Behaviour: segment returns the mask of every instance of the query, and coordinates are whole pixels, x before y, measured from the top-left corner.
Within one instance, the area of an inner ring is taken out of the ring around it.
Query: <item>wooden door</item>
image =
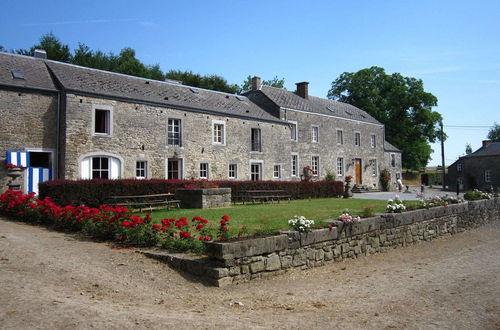
[[[181,179],[180,172],[180,160],[175,158],[171,158],[169,159],[168,160],[168,165],[167,171],[168,169],[168,174],[167,178],[170,180],[172,180]]]
[[[355,183],[358,184],[362,184],[362,168],[361,159],[356,159],[355,164]]]

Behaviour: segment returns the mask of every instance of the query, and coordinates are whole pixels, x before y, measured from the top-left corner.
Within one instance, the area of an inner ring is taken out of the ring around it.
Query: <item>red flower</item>
[[[201,241],[203,241],[205,238],[206,237],[200,236],[199,239]]]
[[[223,226],[222,229],[222,231],[226,232],[228,229],[228,227],[227,226]]]
[[[205,236],[205,240],[208,241],[212,240],[211,239],[211,237],[209,236]]]
[[[226,222],[230,221],[229,220],[229,216],[228,215],[224,215],[223,217],[222,215],[222,220],[224,220]]]
[[[133,227],[134,225],[134,224],[125,220],[123,220],[121,224],[121,226],[126,227]]]
[[[158,230],[162,229],[161,228],[161,226],[157,224],[153,224],[152,228]]]
[[[180,234],[180,238],[183,239],[188,238],[190,237],[190,233],[189,232],[181,231],[178,233]]]
[[[202,224],[198,224],[196,227],[197,230],[199,230],[203,228],[204,226]]]

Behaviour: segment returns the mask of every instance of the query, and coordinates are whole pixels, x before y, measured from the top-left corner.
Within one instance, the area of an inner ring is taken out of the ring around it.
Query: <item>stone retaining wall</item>
[[[337,222],[338,227],[315,230],[309,233],[283,232],[279,235],[231,242],[208,242],[208,258],[200,259],[193,264],[192,260],[183,262],[178,260],[169,264],[184,266],[178,268],[204,278],[206,282],[218,286],[222,286],[282,274],[292,268],[306,269],[344,260],[386,251],[390,249],[433,239],[440,236],[451,235],[469,228],[477,227],[491,221],[500,220],[500,198],[477,201],[434,208],[418,210],[397,214],[382,214],[375,217],[363,219],[359,222],[347,227]]]
[[[177,189],[175,195],[177,199],[181,201],[181,206],[184,208],[206,208],[227,207],[231,206],[231,188],[211,188],[189,189]]]

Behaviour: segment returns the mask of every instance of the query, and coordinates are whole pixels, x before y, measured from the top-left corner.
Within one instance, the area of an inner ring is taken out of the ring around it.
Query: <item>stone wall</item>
[[[181,201],[181,208],[206,208],[229,207],[231,206],[231,188],[206,188],[204,189],[177,189],[175,194],[175,198]]]
[[[391,249],[434,239],[441,236],[451,235],[469,228],[477,227],[491,221],[500,221],[500,197],[490,200],[476,201],[428,209],[417,210],[398,214],[382,214],[376,217],[363,219],[358,223],[345,227],[337,223],[337,227],[315,230],[309,233],[283,232],[279,235],[231,242],[208,242],[208,258],[192,260],[160,253],[148,253],[150,257],[166,260],[173,266],[197,275],[210,284],[221,286],[282,274],[292,268],[306,269],[344,260],[384,252]]]
[[[448,172],[446,178],[448,189],[452,191],[456,191],[457,184],[459,180],[462,182],[462,191],[477,189],[485,191],[490,190],[491,187],[499,189],[500,187],[500,156],[496,156],[469,157],[462,157],[457,161],[448,167]],[[487,170],[491,171],[491,182],[485,182],[485,171]],[[461,164],[462,169],[459,173],[457,165]]]

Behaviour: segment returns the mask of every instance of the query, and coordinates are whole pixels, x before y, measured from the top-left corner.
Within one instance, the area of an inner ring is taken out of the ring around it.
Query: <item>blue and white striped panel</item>
[[[29,193],[33,192],[37,194],[38,194],[39,191],[38,186],[39,183],[53,179],[52,178],[52,168],[47,168],[32,167],[28,168],[28,191]]]
[[[29,163],[28,157],[28,153],[25,151],[7,151],[7,164],[11,163],[17,166],[28,167]]]

